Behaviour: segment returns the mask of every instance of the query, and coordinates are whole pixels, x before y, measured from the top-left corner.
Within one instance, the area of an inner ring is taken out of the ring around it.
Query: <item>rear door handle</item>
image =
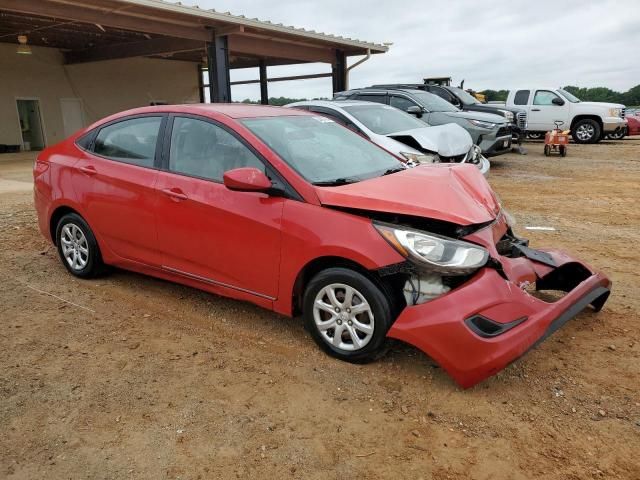
[[[79,170],[87,175],[91,176],[96,174],[97,173],[97,169],[96,171],[95,167],[88,165],[90,166],[84,166],[79,168]]]
[[[530,111],[533,111],[538,112],[542,110],[538,109],[533,109]]]
[[[178,188],[174,188],[170,189],[168,188],[164,188],[166,189],[162,189],[162,193],[176,200],[186,200],[189,198],[188,197],[183,191]]]

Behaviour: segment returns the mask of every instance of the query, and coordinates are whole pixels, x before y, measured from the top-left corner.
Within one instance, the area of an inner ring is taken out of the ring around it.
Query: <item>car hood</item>
[[[449,222],[464,226],[484,223],[494,220],[500,211],[500,204],[484,177],[474,165],[466,164],[458,165],[440,164],[418,166],[396,173],[351,184],[333,187],[315,187],[322,206],[328,206],[391,213],[421,217]]]
[[[441,156],[448,157],[461,155],[467,153],[473,144],[470,134],[458,124],[447,124],[445,125],[419,128],[398,132],[391,133],[386,136],[416,149],[415,142],[423,149],[428,151],[437,153]]]
[[[575,105],[591,107],[610,108],[623,108],[626,107],[622,104],[603,102],[592,102],[584,101],[586,102],[581,101]]]
[[[489,113],[480,112],[472,111],[459,111],[455,112],[442,112],[442,114],[456,118],[474,119],[477,120],[494,123],[501,124],[505,123],[505,118],[500,115]]]

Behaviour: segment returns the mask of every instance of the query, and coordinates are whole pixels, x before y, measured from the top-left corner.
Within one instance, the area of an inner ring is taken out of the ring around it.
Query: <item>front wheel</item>
[[[84,219],[76,213],[70,213],[65,215],[59,220],[56,230],[56,245],[61,260],[63,264],[70,273],[77,277],[84,278],[91,278],[96,276],[103,272],[104,266],[98,244],[92,231]]]
[[[527,138],[537,140],[543,138],[545,134],[541,132],[532,132],[526,134]]]
[[[345,361],[356,363],[365,363],[379,358],[386,350],[386,334],[392,323],[391,307],[389,300],[378,286],[365,276],[353,270],[345,268],[330,268],[317,274],[310,282],[305,291],[303,302],[303,315],[306,328],[320,348],[330,355]]]
[[[599,123],[592,119],[582,119],[575,123],[571,130],[572,137],[575,142],[581,144],[591,144],[600,141],[601,137],[601,129]]]

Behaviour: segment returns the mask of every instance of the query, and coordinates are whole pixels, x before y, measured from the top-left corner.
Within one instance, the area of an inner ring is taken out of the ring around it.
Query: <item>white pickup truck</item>
[[[526,109],[528,121],[527,133],[534,136],[553,129],[557,120],[563,122],[562,128],[570,130],[575,143],[597,143],[608,134],[616,133],[626,127],[625,114],[625,106],[620,104],[597,102],[583,102],[567,91],[557,88],[523,88],[509,91],[506,106]]]

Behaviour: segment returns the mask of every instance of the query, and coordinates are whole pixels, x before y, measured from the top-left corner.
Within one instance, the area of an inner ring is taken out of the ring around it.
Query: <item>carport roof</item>
[[[258,59],[266,60],[269,65],[315,62],[334,62],[338,50],[348,56],[381,53],[388,51],[387,46],[247,17],[157,0],[0,0],[0,42],[17,43],[17,34],[26,34],[30,45],[48,46],[64,50],[67,63],[76,63],[134,56],[149,56],[180,60],[201,61],[204,47],[215,36],[228,35],[231,67],[255,66]]]

